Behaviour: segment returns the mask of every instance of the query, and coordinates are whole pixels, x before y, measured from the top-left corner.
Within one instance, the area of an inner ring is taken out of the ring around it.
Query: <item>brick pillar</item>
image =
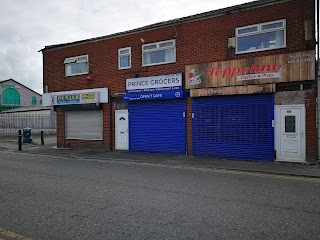
[[[318,157],[318,151],[317,132],[318,134],[317,125],[317,119],[316,112],[317,108],[316,103],[316,94],[315,90],[310,90],[306,91],[305,99],[306,117],[306,158],[308,162],[315,163]]]
[[[187,103],[187,155],[191,155],[193,154],[192,149],[192,116],[192,98],[188,98]]]

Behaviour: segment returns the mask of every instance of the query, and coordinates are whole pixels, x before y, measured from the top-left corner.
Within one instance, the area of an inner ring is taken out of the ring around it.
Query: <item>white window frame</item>
[[[236,41],[236,54],[240,54],[247,53],[265,51],[277,49],[286,47],[286,20],[284,19],[280,19],[282,20],[278,20],[267,22],[241,27],[239,27],[235,29]],[[238,51],[238,38],[243,37],[257,35],[265,33],[278,31],[282,30],[284,35],[283,38],[283,45],[270,48],[252,49],[244,51]],[[276,23],[282,23],[282,27],[277,27],[264,30],[263,31],[263,26],[271,24],[275,24]],[[239,31],[246,29],[253,28],[255,27],[258,29],[255,31],[253,31],[245,33],[239,33]]]
[[[131,47],[126,47],[124,48],[119,48],[118,51],[118,69],[127,69],[131,68]],[[121,67],[120,63],[121,64],[120,58],[123,57],[127,57],[125,56],[129,56],[129,66],[125,67]],[[129,52],[127,53],[121,54],[121,50],[122,51],[125,50],[129,50]]]
[[[176,62],[176,41],[177,40],[173,39],[171,40],[170,40],[158,42],[153,43],[145,44],[142,45],[142,66],[149,66],[167,64]],[[169,49],[171,49],[171,47],[174,51],[174,59],[171,61],[155,63],[148,64],[144,64],[144,53],[152,52],[157,51]],[[160,47],[160,45],[165,43],[169,43],[171,42],[173,43],[172,46],[162,47]],[[153,45],[154,45],[154,48],[148,49],[144,49],[150,47]]]
[[[65,76],[73,76],[87,74],[89,73],[89,62],[88,55],[82,55],[73,57],[65,58],[64,62],[65,68]],[[87,71],[79,73],[71,74],[67,74],[67,66],[72,64],[76,64],[78,63],[86,63],[87,67]],[[87,59],[83,60],[80,58],[84,58],[84,57]]]

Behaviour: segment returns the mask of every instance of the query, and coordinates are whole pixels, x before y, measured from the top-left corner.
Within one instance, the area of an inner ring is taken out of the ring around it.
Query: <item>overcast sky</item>
[[[0,0],[0,81],[12,78],[42,95],[42,80],[43,76],[42,67],[42,53],[38,51],[49,45],[71,42],[96,37],[102,36],[133,29],[155,23],[196,14],[252,1],[253,0],[200,0],[196,1],[192,0],[125,0],[121,1],[117,0]]]

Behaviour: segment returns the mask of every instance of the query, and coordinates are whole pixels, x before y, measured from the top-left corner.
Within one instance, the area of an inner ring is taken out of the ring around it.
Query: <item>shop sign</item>
[[[168,99],[183,98],[183,91],[181,90],[177,91],[161,91],[157,92],[141,93],[133,93],[127,94],[122,97],[124,101],[144,100],[151,100]]]
[[[95,93],[84,93],[80,94],[81,96],[81,102],[84,103],[93,103],[97,102],[96,97],[97,94]]]
[[[108,95],[108,88],[96,88],[92,89],[88,89],[71,91],[53,92],[47,93],[43,93],[42,98],[42,106],[64,105],[73,104],[84,104],[97,103],[95,104],[102,103],[107,103],[109,98]]]
[[[6,88],[13,88],[18,89],[21,87],[17,85],[3,84],[1,84],[1,87]]]
[[[59,105],[78,104],[97,103],[98,101],[98,93],[94,92],[90,92],[92,93],[80,93],[72,94],[60,95],[52,96],[52,105]]]
[[[190,65],[186,66],[185,70],[186,78],[185,84],[187,89],[222,87],[253,84],[260,84],[284,82],[294,81],[315,80],[315,50],[311,51],[301,52],[257,57],[253,58],[232,60],[231,61],[215,62],[206,64]]]
[[[126,93],[139,93],[148,92],[167,91],[171,91],[182,90],[182,73],[178,73],[176,74],[162,75],[156,76],[133,78],[126,79]]]
[[[265,84],[261,85],[255,85],[241,86],[227,87],[213,88],[193,89],[190,90],[190,97],[202,97],[206,96],[227,95],[247,94],[266,93],[270,93],[275,92],[275,84]]]
[[[66,104],[70,104],[79,103],[80,101],[80,94],[73,94],[71,95],[62,95],[54,97],[55,101],[55,102],[57,105]]]

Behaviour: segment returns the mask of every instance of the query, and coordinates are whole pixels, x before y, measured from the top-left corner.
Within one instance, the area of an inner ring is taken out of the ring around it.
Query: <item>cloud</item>
[[[184,0],[167,1],[165,0],[128,0],[124,1],[112,0],[49,0],[45,1],[41,0],[0,0],[0,80],[4,80],[12,78],[19,82],[36,91],[42,94],[42,53],[37,52],[48,45],[59,44],[92,38],[129,30],[155,23],[169,20],[242,3],[247,1],[241,0],[227,1],[221,2],[209,0],[202,0],[200,5],[198,1]]]

